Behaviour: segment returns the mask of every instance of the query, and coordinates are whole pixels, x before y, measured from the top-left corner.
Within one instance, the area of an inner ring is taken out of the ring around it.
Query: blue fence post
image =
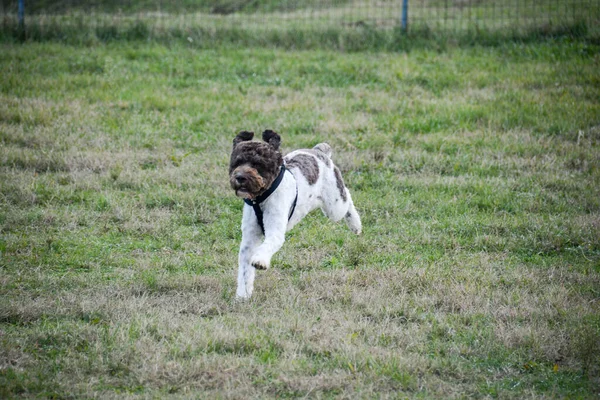
[[[401,27],[404,32],[406,32],[408,28],[408,0],[403,0],[402,7],[401,23]]]
[[[21,34],[24,34],[25,26],[24,22],[25,10],[25,0],[18,0],[18,27]]]

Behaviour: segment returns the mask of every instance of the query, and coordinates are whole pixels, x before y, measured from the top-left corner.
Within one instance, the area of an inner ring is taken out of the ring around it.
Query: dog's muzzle
[[[264,179],[259,175],[257,170],[253,168],[245,166],[241,166],[232,171],[230,178],[230,185],[238,197],[249,199],[253,199],[264,190]]]

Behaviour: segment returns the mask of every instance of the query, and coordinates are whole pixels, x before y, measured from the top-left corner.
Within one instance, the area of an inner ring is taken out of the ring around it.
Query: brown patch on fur
[[[318,150],[324,153],[329,157],[331,157],[332,153],[332,150],[330,145],[326,143],[323,142],[318,144],[313,147],[314,150]]]
[[[347,201],[347,197],[345,189],[345,185],[343,181],[343,179],[339,170],[337,167],[334,167],[334,171],[336,179],[336,184],[339,191],[342,199],[344,202]]]
[[[315,156],[320,160],[327,166],[329,167],[330,165],[330,158],[325,153],[318,149],[314,148],[313,149],[307,150],[306,151],[311,154]]]
[[[313,156],[305,154],[297,154],[293,158],[287,159],[287,165],[290,167],[296,167],[300,170],[302,174],[307,180],[310,185],[314,185],[318,181],[319,175],[319,167],[316,160]]]

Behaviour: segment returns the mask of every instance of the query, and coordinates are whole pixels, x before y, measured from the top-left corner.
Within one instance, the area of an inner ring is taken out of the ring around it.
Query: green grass
[[[67,13],[75,11],[86,11],[90,10],[113,13],[165,12],[169,13],[192,12],[200,12],[218,14],[267,12],[280,12],[301,10],[314,7],[323,3],[322,1],[312,0],[296,0],[291,2],[286,0],[255,0],[251,1],[237,0],[196,0],[170,1],[140,0],[125,2],[114,0],[92,1],[80,2],[53,0],[39,0],[26,5],[26,10],[32,14]],[[326,3],[328,8],[347,4],[349,0],[333,0]],[[6,4],[5,8],[15,12],[18,4]]]
[[[382,2],[337,0],[327,1],[304,0],[300,1],[262,0],[251,1],[231,0],[218,0],[165,2],[153,0],[85,2],[40,0],[26,5],[24,25],[20,25],[17,19],[16,1],[0,10],[0,41],[52,41],[87,46],[116,41],[148,40],[169,45],[192,45],[199,48],[232,47],[274,47],[288,49],[331,49],[347,51],[369,50],[406,51],[414,48],[443,49],[457,45],[498,45],[507,41],[540,42],[548,38],[571,37],[597,44],[600,42],[600,3],[596,0],[562,0],[519,0],[508,5],[496,2],[423,0],[409,6],[408,30],[401,29],[401,1]]]
[[[0,43],[0,397],[108,398],[189,397],[442,398],[594,398],[600,388],[600,100],[599,47],[589,42],[562,39],[525,44],[509,42],[492,47],[415,48],[407,53],[336,53],[322,50],[286,51],[263,48],[240,49],[128,41],[89,46],[56,43]],[[228,189],[227,168],[232,139],[240,129],[279,131],[285,151],[328,141],[363,219],[364,233],[359,238],[315,212],[290,232],[270,271],[258,273],[253,300],[241,304],[234,300],[242,202]]]

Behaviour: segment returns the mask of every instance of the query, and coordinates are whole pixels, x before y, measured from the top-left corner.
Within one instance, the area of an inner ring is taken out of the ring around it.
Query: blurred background
[[[50,39],[63,36],[73,40],[132,38],[182,38],[189,41],[198,40],[200,44],[208,42],[235,42],[239,44],[270,44],[291,47],[316,47],[325,44],[336,47],[389,47],[390,42],[397,42],[399,32],[427,38],[452,36],[458,40],[471,40],[475,37],[489,39],[510,36],[552,35],[568,33],[575,36],[597,35],[600,18],[600,0],[382,0],[376,1],[354,0],[189,0],[178,1],[156,0],[94,0],[90,1],[76,0],[55,1],[49,0],[1,0],[2,35],[15,35],[32,39]],[[356,43],[357,35],[362,39]]]

